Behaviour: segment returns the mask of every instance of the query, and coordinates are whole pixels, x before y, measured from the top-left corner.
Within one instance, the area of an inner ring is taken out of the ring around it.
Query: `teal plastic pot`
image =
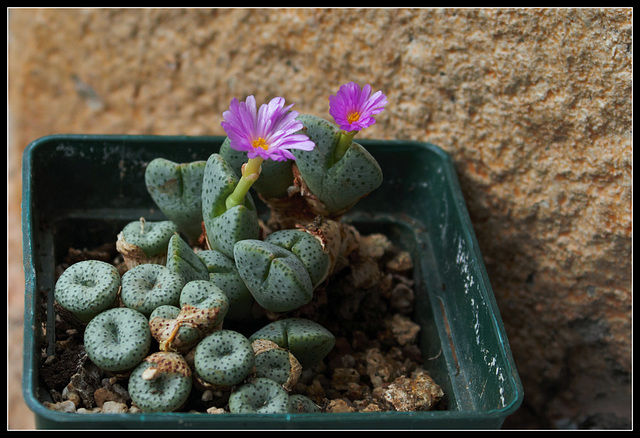
[[[143,216],[149,220],[163,219],[147,192],[144,183],[144,168],[153,158],[161,157],[178,162],[205,160],[220,147],[224,137],[59,135],[41,138],[30,144],[24,152],[22,218],[24,268],[26,281],[25,296],[23,393],[26,403],[34,413],[37,428],[46,429],[441,429],[500,428],[505,418],[517,410],[523,399],[522,387],[451,158],[442,150],[432,144],[406,141],[360,141],[380,163],[384,173],[384,185],[362,200],[345,218],[364,232],[384,232],[413,256],[416,303],[413,319],[421,326],[420,345],[424,360],[423,365],[444,391],[447,410],[415,412],[288,414],[234,414],[212,415],[200,413],[120,414],[83,414],[54,412],[41,404],[49,396],[38,380],[43,350],[52,347],[55,321],[53,309],[54,268],[66,253],[68,247],[91,247],[104,243],[104,236],[115,236],[124,224]]]

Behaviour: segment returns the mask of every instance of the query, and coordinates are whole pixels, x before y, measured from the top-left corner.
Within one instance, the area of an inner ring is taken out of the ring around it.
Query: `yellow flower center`
[[[267,143],[262,137],[259,138],[252,141],[252,146],[253,148],[257,148],[259,147],[265,150],[267,150],[269,145]]]
[[[359,120],[360,116],[359,112],[355,111],[348,114],[347,120],[349,123],[353,123]]]

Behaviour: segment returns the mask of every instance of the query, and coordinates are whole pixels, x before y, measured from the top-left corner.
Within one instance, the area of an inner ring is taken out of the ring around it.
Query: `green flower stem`
[[[348,132],[342,130],[334,152],[334,160],[337,161],[341,159],[351,145],[354,137],[359,131],[355,130]]]
[[[244,203],[244,199],[247,193],[253,184],[258,178],[260,173],[261,165],[264,159],[260,157],[249,159],[242,169],[242,175],[235,188],[232,194],[227,197],[225,203],[227,210]]]

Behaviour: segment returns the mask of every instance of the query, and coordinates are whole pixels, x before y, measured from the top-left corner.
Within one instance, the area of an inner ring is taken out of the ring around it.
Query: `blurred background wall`
[[[632,9],[8,9],[9,132],[8,137],[8,228],[9,428],[33,428],[31,412],[24,407],[20,390],[23,296],[20,224],[21,152],[30,142],[44,135],[62,133],[109,134],[224,135],[219,122],[231,99],[254,94],[259,103],[281,95],[297,110],[328,118],[328,96],[349,80],[384,91],[390,103],[377,122],[362,137],[429,141],[450,152],[455,164],[525,391],[522,409],[505,421],[505,428],[622,428],[630,426],[632,175]]]

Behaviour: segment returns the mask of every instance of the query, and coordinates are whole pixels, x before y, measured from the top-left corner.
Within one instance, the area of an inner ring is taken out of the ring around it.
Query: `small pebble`
[[[126,413],[128,412],[128,408],[126,404],[124,403],[117,402],[113,401],[107,401],[103,404],[101,413]]]
[[[69,400],[59,402],[55,403],[48,402],[44,402],[45,407],[51,410],[59,412],[72,413],[76,413],[76,406],[73,401]]]
[[[410,378],[402,376],[396,379],[383,393],[383,399],[394,407],[398,411],[408,412],[409,411],[424,411],[431,410],[434,406],[443,396],[443,392],[428,374],[423,371]]]
[[[326,409],[326,412],[335,413],[343,413],[356,412],[355,408],[347,401],[343,399],[336,399],[330,401]]]
[[[410,255],[407,251],[403,251],[399,253],[392,259],[386,265],[389,270],[398,273],[405,272],[413,268],[412,260]]]

